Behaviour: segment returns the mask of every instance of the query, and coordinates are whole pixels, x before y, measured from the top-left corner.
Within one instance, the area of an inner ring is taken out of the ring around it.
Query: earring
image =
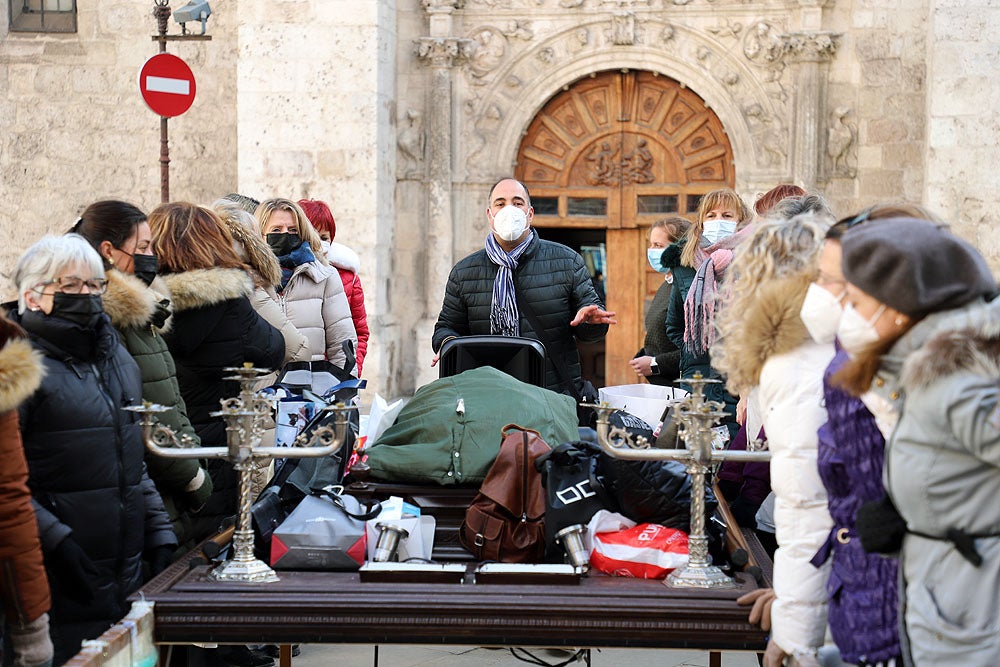
[[[897,315],[894,320],[894,323],[898,326],[903,326],[904,322],[904,320],[902,316],[901,315]]]

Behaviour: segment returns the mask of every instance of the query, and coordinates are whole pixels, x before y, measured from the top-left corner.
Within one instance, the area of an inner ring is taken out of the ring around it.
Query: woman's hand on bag
[[[747,606],[752,605],[748,618],[748,622],[755,625],[759,625],[764,631],[769,631],[771,627],[771,610],[773,602],[776,598],[776,594],[772,588],[760,588],[745,594],[737,599],[737,604],[741,606]]]
[[[652,374],[650,364],[655,359],[651,356],[643,356],[641,357],[636,357],[629,361],[629,364],[639,377],[647,377]]]

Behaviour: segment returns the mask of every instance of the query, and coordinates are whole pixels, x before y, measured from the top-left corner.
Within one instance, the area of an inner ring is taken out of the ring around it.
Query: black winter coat
[[[135,414],[121,409],[142,400],[139,369],[105,316],[90,330],[58,317],[30,311],[19,317],[33,346],[42,352],[45,374],[40,388],[18,408],[31,490],[52,593],[51,632],[56,651],[55,665],[77,653],[82,639],[95,637],[128,612],[127,597],[142,585],[142,552],[161,546],[176,546],[176,538],[161,499],[144,468],[144,446]],[[92,582],[96,597],[84,605],[68,596],[56,564],[51,559],[54,549],[67,537],[75,541],[91,559],[97,572]]]
[[[239,390],[238,383],[223,380],[226,367],[238,367],[248,361],[258,368],[278,369],[282,365],[285,349],[282,334],[257,314],[249,300],[253,287],[250,277],[243,270],[214,268],[162,275],[171,293],[174,309],[172,330],[163,334],[176,366],[178,383],[192,424],[204,447],[226,446],[225,425],[221,418],[209,416],[220,409],[222,399],[236,396]],[[204,537],[217,530],[221,520],[236,513],[237,478],[229,461],[213,460],[207,466],[215,489],[199,515],[200,520],[194,530],[195,538]]]
[[[519,301],[528,301],[546,335],[546,388],[562,393],[564,386],[551,360],[554,355],[561,355],[573,381],[581,376],[580,361],[575,338],[585,342],[599,341],[607,334],[608,325],[582,324],[571,328],[569,324],[580,308],[593,304],[604,307],[594,289],[591,277],[580,255],[564,245],[540,239],[533,231],[533,240],[520,258],[514,274],[514,281]],[[432,338],[433,349],[437,352],[448,337],[490,334],[490,314],[494,281],[498,268],[482,249],[468,256],[455,265],[450,274],[442,307]],[[520,336],[544,341],[521,311],[520,316]]]

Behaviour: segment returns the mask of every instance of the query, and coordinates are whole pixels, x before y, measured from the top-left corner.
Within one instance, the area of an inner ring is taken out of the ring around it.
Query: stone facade
[[[371,0],[232,0],[214,5],[207,43],[171,43],[169,50],[190,62],[198,79],[198,97],[192,110],[171,122],[171,197],[207,203],[232,190],[255,196],[315,197],[329,202],[338,221],[338,237],[364,257],[362,272],[373,335],[368,369],[369,387],[387,396],[405,395],[435,376],[429,342],[449,269],[455,261],[483,244],[486,190],[493,181],[512,172],[522,134],[548,99],[580,78],[605,70],[649,70],[681,82],[699,95],[722,121],[733,149],[737,189],[749,199],[779,182],[792,181],[824,191],[839,215],[882,201],[920,202],[954,223],[956,232],[974,241],[1000,271],[1000,232],[986,194],[998,190],[1000,176],[992,166],[1000,138],[993,111],[1000,102],[1000,83],[992,70],[1000,45],[1000,9],[988,0]],[[100,197],[122,197],[149,209],[159,202],[158,121],[139,99],[135,73],[156,49],[150,3],[119,0],[80,3],[77,34],[64,35],[7,34],[5,11],[0,17],[0,193],[6,203],[0,269],[7,274],[20,251],[41,233],[65,231],[83,205]]]

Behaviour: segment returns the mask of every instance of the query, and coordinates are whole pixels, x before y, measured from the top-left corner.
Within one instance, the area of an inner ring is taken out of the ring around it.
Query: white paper
[[[366,444],[374,444],[385,430],[394,423],[404,404],[404,399],[398,399],[390,404],[386,400],[376,393],[368,418],[360,432],[360,436],[365,437]]]

